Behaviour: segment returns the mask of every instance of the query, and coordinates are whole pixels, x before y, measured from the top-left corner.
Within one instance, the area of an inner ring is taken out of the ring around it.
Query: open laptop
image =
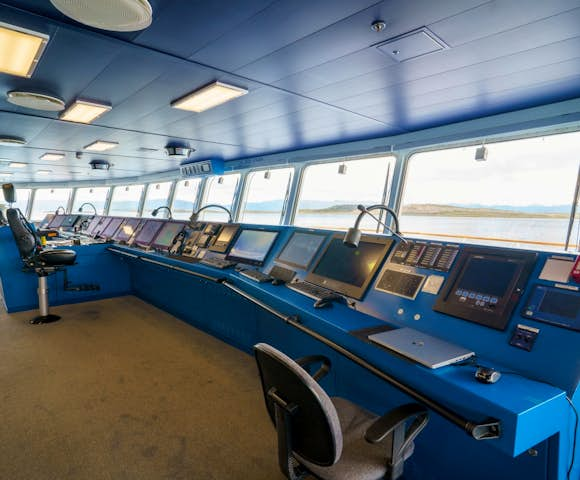
[[[432,369],[441,367],[462,361],[474,356],[474,352],[468,350],[462,347],[442,340],[411,328],[400,328],[371,335],[367,338],[372,341],[403,356]]]

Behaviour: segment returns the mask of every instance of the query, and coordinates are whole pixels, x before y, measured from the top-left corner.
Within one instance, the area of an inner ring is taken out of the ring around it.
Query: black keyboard
[[[323,300],[329,298],[333,298],[337,295],[332,291],[307,282],[298,282],[286,284],[287,287],[295,291],[311,298],[315,300]]]
[[[215,268],[224,269],[231,267],[232,267],[237,264],[236,263],[228,260],[217,258],[205,258],[200,261],[201,265],[202,264],[210,266]]]
[[[261,283],[267,282],[272,280],[272,277],[258,270],[255,270],[250,269],[246,270],[241,270],[240,274],[256,282]]]

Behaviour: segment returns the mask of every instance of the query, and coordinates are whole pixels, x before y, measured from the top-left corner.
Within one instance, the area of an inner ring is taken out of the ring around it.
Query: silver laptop
[[[434,369],[465,360],[473,356],[474,352],[468,350],[462,347],[442,340],[411,328],[401,328],[370,335],[369,340],[396,352],[401,355],[425,366]]]

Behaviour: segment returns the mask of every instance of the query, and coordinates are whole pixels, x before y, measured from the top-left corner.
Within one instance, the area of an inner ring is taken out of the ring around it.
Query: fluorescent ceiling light
[[[48,175],[53,172],[50,170],[37,170],[37,174],[40,175]]]
[[[14,176],[13,175],[13,173],[9,172],[0,172],[0,177]]]
[[[92,151],[102,152],[105,151],[112,149],[118,146],[119,144],[118,142],[114,142],[98,140],[84,147],[83,150]]]
[[[4,136],[0,137],[0,146],[5,147],[21,147],[23,146],[27,143],[24,139],[16,137],[7,137]]]
[[[55,161],[64,159],[65,158],[65,154],[59,153],[46,153],[39,158],[42,160]]]
[[[58,117],[62,120],[87,124],[92,122],[99,117],[113,108],[109,105],[102,104],[81,100],[77,100],[72,104]]]
[[[11,168],[25,168],[27,164],[26,163],[16,162],[12,162],[7,165]]]
[[[241,96],[247,94],[249,90],[233,86],[220,82],[214,82],[171,103],[171,107],[196,112],[201,112]]]
[[[48,41],[49,36],[0,22],[0,72],[18,76],[30,78],[32,75]]]

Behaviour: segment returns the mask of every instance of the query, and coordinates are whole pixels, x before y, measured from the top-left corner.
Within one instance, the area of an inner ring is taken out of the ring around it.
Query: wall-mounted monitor
[[[363,235],[357,249],[346,246],[343,242],[344,234],[334,234],[326,249],[311,272],[306,277],[307,281],[332,290],[355,299],[362,299],[368,287],[393,243],[392,238]]]
[[[155,237],[159,232],[163,226],[165,222],[161,220],[146,220],[144,224],[140,230],[137,234],[135,238],[134,244],[140,247],[149,247],[151,243]]]
[[[54,215],[51,221],[48,225],[48,228],[59,228],[63,225],[62,224],[66,218],[66,215]]]
[[[164,224],[157,235],[154,240],[151,244],[151,247],[156,249],[161,250],[167,251],[172,244],[175,238],[185,227],[185,223],[181,222],[177,222],[169,221]]]
[[[127,242],[134,235],[138,228],[142,220],[138,218],[126,218],[117,230],[112,239],[117,242]]]
[[[123,221],[125,219],[123,218],[116,217],[111,219],[105,230],[102,231],[101,236],[102,237],[108,239],[112,238]]]
[[[464,248],[434,306],[434,310],[495,329],[505,330],[511,315],[523,292],[524,287],[536,261],[537,254],[528,252],[518,252],[509,250],[472,247]]]
[[[222,228],[213,245],[209,246],[209,250],[215,252],[222,253],[226,253],[232,242],[240,229],[240,225],[229,224],[225,224]]]
[[[257,266],[262,266],[274,244],[279,232],[277,231],[261,229],[243,229],[237,238],[227,257],[228,260],[244,263]]]
[[[315,232],[294,231],[292,235],[275,260],[276,263],[280,263],[303,270],[307,270],[315,256],[316,256],[327,237],[325,233]]]

